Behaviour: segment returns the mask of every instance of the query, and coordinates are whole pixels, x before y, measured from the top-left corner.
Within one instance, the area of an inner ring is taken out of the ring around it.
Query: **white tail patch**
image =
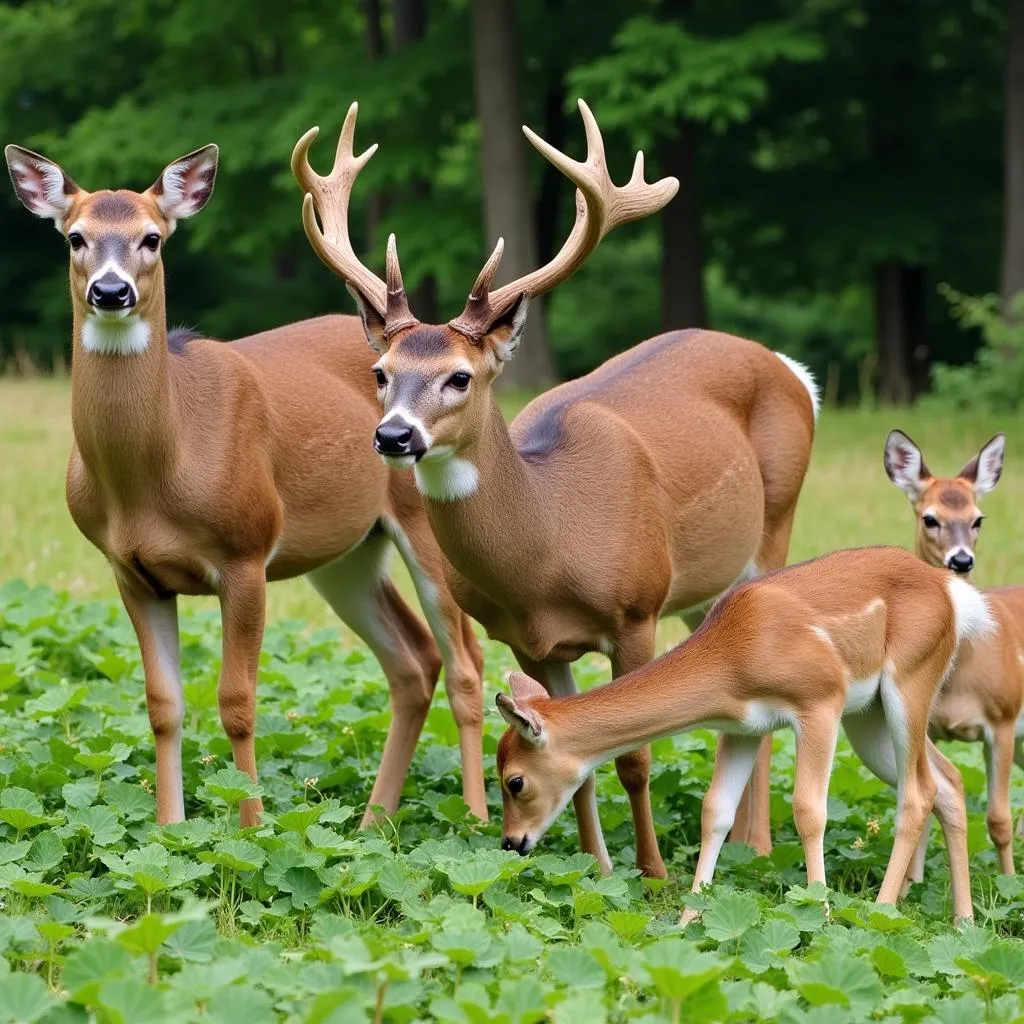
[[[946,581],[949,594],[953,607],[957,639],[958,643],[968,640],[975,640],[990,634],[995,628],[995,622],[985,596],[978,590],[964,579],[951,575]]]
[[[807,391],[811,401],[815,422],[818,417],[821,402],[819,388],[809,369],[803,364],[780,352],[775,352],[775,354],[797,378]]]

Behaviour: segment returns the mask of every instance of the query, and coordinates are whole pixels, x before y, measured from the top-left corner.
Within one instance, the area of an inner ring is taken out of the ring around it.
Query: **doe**
[[[498,743],[498,770],[503,796],[503,846],[529,853],[596,765],[652,740],[703,726],[720,730],[713,778],[702,808],[702,839],[693,889],[709,884],[764,734],[781,727],[793,727],[797,741],[792,813],[804,847],[808,882],[825,882],[824,846],[828,787],[839,725],[869,770],[897,788],[896,835],[878,901],[894,903],[933,804],[946,835],[956,919],[972,918],[963,787],[959,773],[927,737],[928,712],[962,641],[981,634],[991,626],[985,598],[967,582],[926,565],[902,549],[871,548],[838,552],[765,575],[725,594],[692,636],[672,651],[608,685],[568,698],[550,699],[543,686],[521,673],[511,675],[511,696],[497,694],[498,708],[510,727]],[[687,910],[682,924],[696,916]]]
[[[452,707],[459,728],[465,800],[477,817],[487,817],[482,770],[482,661],[479,645],[444,582],[439,553],[409,474],[389,472],[368,443],[377,420],[370,362],[357,318],[336,316],[303,321],[227,344],[167,330],[162,251],[178,221],[197,213],[212,195],[219,152],[212,144],[175,160],[145,192],[80,189],[56,163],[18,146],[5,148],[16,195],[32,213],[53,221],[68,241],[73,319],[72,421],[74,441],[67,473],[67,503],[78,528],[107,558],[141,646],[149,716],[155,738],[157,822],[166,824],[184,818],[181,752],[184,707],[178,636],[177,595],[217,594],[222,612],[223,654],[218,707],[238,767],[256,780],[255,731],[257,674],[264,627],[266,582],[305,574],[340,617],[372,648],[388,679],[394,713],[370,803],[394,811],[443,661]],[[385,574],[389,545],[396,544],[410,570],[434,635],[420,622]],[[255,798],[242,804],[241,824],[256,825],[263,804]]]
[[[1014,874],[1011,796],[1011,774],[1013,762],[1024,767],[1024,586],[1012,586],[985,590],[996,623],[993,632],[961,650],[955,669],[939,694],[932,712],[930,731],[933,738],[984,742],[987,776],[987,825],[1003,874]],[[916,521],[915,552],[932,566],[944,566],[967,578],[976,564],[976,546],[983,518],[976,501],[995,487],[1002,473],[1005,439],[998,433],[953,477],[932,476],[917,445],[903,431],[892,430],[886,440],[884,463],[889,478],[906,493],[914,509]],[[927,829],[907,880],[917,882],[922,880],[928,835]],[[1017,830],[1024,837],[1024,815]]]

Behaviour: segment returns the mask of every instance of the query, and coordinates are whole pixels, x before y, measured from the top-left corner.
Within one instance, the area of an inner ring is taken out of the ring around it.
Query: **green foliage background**
[[[431,711],[398,814],[369,833],[355,828],[376,767],[388,718],[386,685],[367,650],[340,648],[338,632],[284,619],[268,629],[261,662],[259,752],[261,787],[268,809],[263,827],[239,833],[237,804],[256,788],[234,767],[216,716],[217,622],[213,613],[186,614],[181,631],[188,711],[183,747],[188,822],[158,829],[153,822],[153,768],[137,644],[125,616],[111,603],[82,603],[16,582],[0,587],[0,703],[5,719],[0,758],[0,1021],[117,1024],[301,1024],[436,1021],[464,1024],[778,1021],[787,1024],[1013,1022],[1024,1017],[1024,882],[996,875],[980,802],[971,796],[969,835],[978,925],[953,930],[944,851],[936,829],[924,883],[897,909],[872,904],[891,845],[894,799],[841,741],[831,781],[825,857],[832,891],[803,885],[802,851],[789,818],[792,741],[777,737],[773,769],[774,852],[766,859],[737,844],[724,848],[717,886],[695,898],[684,892],[696,854],[701,798],[711,778],[714,736],[703,731],[655,743],[652,782],[656,826],[673,881],[644,884],[633,869],[628,801],[609,767],[599,772],[600,811],[617,872],[601,879],[590,856],[577,853],[571,814],[565,814],[538,851],[525,859],[498,849],[498,825],[468,821],[459,792],[457,737],[443,697]],[[984,789],[979,746],[951,748],[971,794]],[[511,658],[502,646],[486,644],[488,705]],[[703,922],[678,933],[683,900],[704,907]],[[492,713],[486,723],[485,750],[489,764],[504,723]],[[584,686],[599,679],[599,658],[579,665]],[[491,776],[489,804],[499,806],[498,787]]]
[[[858,366],[872,349],[871,274],[880,260],[904,259],[925,267],[929,356],[956,363],[969,359],[974,341],[956,331],[935,286],[946,279],[967,293],[996,290],[999,246],[1002,86],[1006,25],[1000,1],[765,0],[754,7],[743,0],[524,0],[519,4],[522,117],[578,155],[583,141],[572,100],[584,94],[604,125],[613,173],[625,175],[631,147],[644,146],[655,175],[665,147],[687,124],[700,134],[695,175],[681,185],[698,196],[711,322],[803,357],[824,379],[831,364],[840,371],[839,393],[855,390]],[[350,304],[340,285],[312,256],[299,225],[299,197],[287,167],[292,144],[311,123],[324,129],[313,158],[326,163],[343,113],[354,97],[361,102],[359,139],[382,146],[358,185],[353,219],[369,259],[381,262],[387,230],[398,231],[409,289],[433,273],[442,316],[457,310],[492,240],[483,237],[479,133],[473,102],[470,9],[467,0],[430,2],[425,37],[398,50],[392,43],[392,7],[382,3],[383,55],[368,56],[366,6],[353,0],[219,0],[7,0],[0,4],[0,139],[28,145],[56,158],[84,188],[146,187],[170,159],[210,140],[221,145],[222,163],[215,201],[167,249],[170,318],[228,338]],[[660,225],[652,221],[616,232],[579,276],[552,299],[550,338],[561,373],[578,373],[659,329]],[[6,187],[0,198],[0,357],[25,352],[45,365],[66,354],[69,334],[63,258],[51,228],[29,219]],[[543,161],[531,154],[539,235],[557,244],[572,215],[569,188],[543,202]],[[371,196],[385,209],[375,238],[362,233]],[[898,7],[901,31],[886,35],[885,18]],[[907,87],[895,89],[885,66],[906,75]],[[898,138],[891,153],[876,140]]]

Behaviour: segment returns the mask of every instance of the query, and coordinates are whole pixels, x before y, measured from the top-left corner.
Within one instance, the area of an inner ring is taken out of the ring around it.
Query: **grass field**
[[[468,821],[461,799],[455,729],[442,695],[429,715],[398,814],[369,833],[355,829],[373,778],[388,719],[386,689],[375,661],[349,637],[339,640],[331,613],[302,581],[274,585],[261,669],[258,753],[266,817],[262,828],[239,832],[236,806],[253,785],[233,769],[216,711],[219,630],[212,601],[187,602],[182,631],[187,709],[183,756],[188,822],[160,829],[153,824],[152,751],[137,648],[102,558],[76,532],[63,503],[63,473],[69,442],[67,382],[0,380],[0,979],[0,1022],[267,1024],[434,1021],[502,1024],[768,1020],[796,1024],[873,1020],[946,1024],[1024,1021],[1024,881],[997,877],[984,823],[984,771],[979,746],[949,745],[969,794],[975,926],[953,929],[944,848],[935,833],[925,879],[896,910],[872,905],[891,845],[894,794],[868,774],[843,741],[831,776],[826,861],[831,889],[804,886],[802,852],[790,819],[791,739],[777,736],[773,768],[773,855],[760,859],[744,846],[725,847],[716,886],[700,897],[704,919],[681,935],[677,922],[694,866],[702,797],[710,777],[714,737],[702,731],[655,743],[652,791],[656,825],[670,882],[647,884],[632,871],[632,833],[626,798],[608,766],[597,775],[601,816],[616,872],[601,879],[591,858],[577,854],[571,814],[564,815],[537,852],[524,859],[498,849],[498,824]],[[911,542],[913,520],[905,499],[884,476],[880,450],[887,430],[898,424],[919,442],[933,471],[954,472],[999,428],[1010,435],[1004,480],[986,501],[978,583],[1024,582],[1024,553],[1014,534],[1016,509],[1024,497],[1016,423],[917,412],[825,412],[795,528],[793,559],[842,546]],[[504,723],[488,713],[484,746],[490,807],[500,811],[493,752]],[[501,645],[486,643],[488,708],[511,659]],[[576,675],[584,686],[606,679],[607,663],[597,656],[583,660]],[[684,631],[674,622],[662,628],[663,645]]]

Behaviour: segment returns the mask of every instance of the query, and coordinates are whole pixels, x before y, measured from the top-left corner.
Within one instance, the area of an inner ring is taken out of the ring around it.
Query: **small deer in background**
[[[266,582],[305,574],[343,621],[373,649],[389,682],[393,715],[370,803],[394,812],[443,662],[451,705],[460,733],[464,798],[476,816],[487,818],[482,766],[482,659],[478,643],[443,580],[441,557],[410,475],[388,471],[369,443],[377,420],[375,389],[362,328],[356,317],[324,316],[226,344],[167,330],[161,250],[180,220],[198,213],[212,195],[219,151],[210,145],[170,163],[148,190],[85,192],[54,162],[21,147],[7,146],[6,158],[17,195],[30,212],[53,221],[69,244],[73,329],[72,420],[74,439],[67,476],[67,503],[78,528],[107,558],[139,640],[145,676],[147,708],[155,738],[157,822],[168,823],[184,819],[181,753],[184,707],[178,636],[177,595],[216,594],[222,611],[223,661],[219,687],[220,715],[238,766],[256,780],[255,735],[257,673],[264,628]],[[434,636],[413,613],[386,575],[386,558],[393,543],[409,568]],[[263,804],[255,798],[242,804],[241,824],[257,825]]]
[[[964,793],[959,773],[927,736],[929,710],[962,641],[985,632],[991,625],[985,598],[966,581],[926,565],[902,548],[868,548],[837,552],[771,573],[734,588],[720,599],[694,634],[672,651],[609,684],[578,695],[553,700],[539,683],[520,673],[511,674],[511,696],[497,695],[498,708],[510,727],[498,743],[498,767],[503,796],[503,848],[529,853],[598,764],[653,740],[703,726],[720,731],[713,778],[702,807],[702,842],[692,890],[709,883],[764,735],[784,726],[795,729],[796,754],[792,808],[805,853],[808,882],[825,882],[824,845],[829,781],[840,722],[864,765],[898,791],[894,844],[877,901],[894,903],[933,806],[942,824],[948,847],[955,919],[972,918]],[[697,915],[686,910],[683,925]]]
[[[1014,874],[1012,813],[1010,795],[1013,761],[1024,769],[1024,586],[994,588],[985,592],[996,624],[992,633],[962,648],[952,674],[938,696],[931,715],[931,735],[936,738],[984,742],[987,777],[987,825],[1003,874]],[[1003,468],[1005,436],[997,433],[955,477],[933,477],[917,445],[902,431],[892,430],[886,440],[884,462],[888,476],[908,496],[916,515],[915,553],[929,565],[948,568],[961,576],[968,577],[976,562],[976,548],[983,517],[976,500],[996,487]],[[926,829],[908,880],[921,881],[928,835]],[[1024,837],[1024,815],[1016,831]]]

